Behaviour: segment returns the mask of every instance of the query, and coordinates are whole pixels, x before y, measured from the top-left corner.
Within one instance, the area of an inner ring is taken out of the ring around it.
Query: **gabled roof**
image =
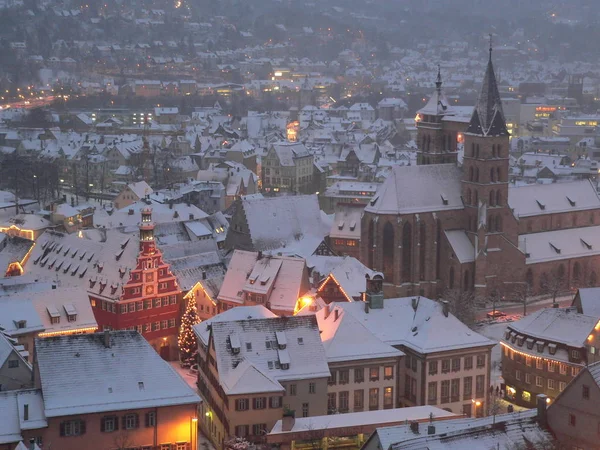
[[[596,287],[597,288],[579,288],[578,293],[581,304],[581,312],[586,315],[600,318],[600,288]]]
[[[382,341],[390,345],[404,345],[420,353],[427,353],[479,347],[486,347],[494,345],[492,341],[470,329],[451,314],[446,317],[443,313],[441,304],[437,302],[424,297],[414,297],[417,306],[413,310],[413,297],[386,299],[382,309],[370,309],[366,314],[364,302],[340,303],[339,307],[353,314],[358,321]]]
[[[458,209],[464,209],[461,194],[461,180],[462,174],[455,164],[435,164],[433,165],[395,166],[383,184],[367,205],[364,211],[377,214],[405,214]]]
[[[211,335],[214,343],[220,382],[224,389],[230,387],[222,382],[235,376],[236,368],[245,361],[250,363],[266,377],[259,386],[255,383],[258,379],[253,375],[246,384],[244,378],[235,377],[236,392],[263,392],[262,389],[273,389],[273,380],[279,381],[302,380],[314,378],[328,378],[330,374],[316,319],[313,315],[231,321],[213,322]],[[239,352],[233,353],[232,346],[238,347]],[[284,369],[284,363],[289,366]]]
[[[485,136],[509,136],[505,119],[503,112],[501,99],[498,88],[491,57],[492,50],[490,47],[490,55],[479,97],[471,118],[467,132],[468,133]]]
[[[462,264],[475,261],[475,249],[465,230],[446,230],[445,234],[452,249],[460,263]]]
[[[334,303],[331,303],[316,313],[322,340],[328,362],[340,362],[379,358],[390,358],[402,356],[405,354],[379,339],[352,315]]]
[[[144,181],[138,181],[140,182],[130,183],[127,187],[139,198],[137,199],[142,199],[149,195],[153,193],[153,189]]]
[[[23,440],[22,431],[48,427],[43,407],[43,399],[41,390],[37,390],[17,390],[0,392],[0,410],[2,414],[0,422],[0,444],[13,444]],[[23,416],[24,404],[29,404],[29,419],[25,422]]]
[[[162,359],[141,334],[131,331],[112,331],[110,335],[110,347],[105,346],[105,334],[101,333],[65,336],[36,339],[36,351],[42,388],[45,404],[45,413],[47,417],[126,410],[188,404],[198,404],[201,400],[167,362]]]

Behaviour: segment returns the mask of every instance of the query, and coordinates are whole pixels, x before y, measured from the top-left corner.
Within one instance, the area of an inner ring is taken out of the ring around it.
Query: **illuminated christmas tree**
[[[192,327],[200,322],[197,311],[195,299],[191,298],[188,302],[186,310],[183,316],[179,333],[178,342],[180,354],[180,361],[187,364],[194,364],[198,349],[197,338]]]

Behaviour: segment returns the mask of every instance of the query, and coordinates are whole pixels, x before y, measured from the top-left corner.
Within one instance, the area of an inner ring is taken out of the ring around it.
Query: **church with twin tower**
[[[595,238],[595,223],[600,223],[600,201],[590,180],[580,180],[570,183],[514,187],[509,184],[509,134],[506,124],[492,60],[491,46],[480,94],[469,121],[461,121],[443,93],[441,75],[438,70],[435,92],[417,115],[417,166],[396,166],[365,208],[362,220],[360,252],[362,263],[385,275],[384,289],[387,297],[422,295],[432,298],[441,297],[448,289],[472,292],[478,297],[529,295],[546,292],[553,283],[556,290],[597,285],[596,268],[600,262],[600,238]],[[599,240],[596,247],[588,240]]]

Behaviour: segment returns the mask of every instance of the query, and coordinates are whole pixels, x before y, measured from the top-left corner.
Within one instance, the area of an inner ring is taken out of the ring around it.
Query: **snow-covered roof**
[[[475,249],[465,230],[446,230],[445,234],[458,260],[462,264],[475,261]]]
[[[47,423],[43,407],[43,398],[40,390],[15,390],[0,392],[0,410],[2,413],[2,420],[0,420],[0,444],[12,444],[23,440],[22,431],[47,427]],[[24,404],[29,404],[29,418],[26,422],[23,416]]]
[[[463,204],[461,196],[461,170],[454,164],[436,164],[431,165],[395,166],[383,184],[365,208],[366,212],[378,214],[404,214],[459,209],[463,209]]]
[[[519,235],[519,247],[522,252],[526,254],[526,264],[532,264],[542,262],[592,256],[600,254],[600,226],[584,227],[526,234]]]
[[[349,297],[349,301],[359,298],[366,289],[366,275],[372,278],[379,273],[372,270],[363,264],[356,258],[347,256],[337,265],[331,270],[330,274],[341,287],[344,293]]]
[[[508,203],[518,217],[526,217],[538,215],[586,210],[593,209],[600,209],[600,199],[595,188],[589,179],[565,183],[537,184],[509,188],[509,194]]]
[[[32,230],[38,230],[50,227],[52,225],[50,222],[39,215],[35,214],[19,214],[14,216],[7,220],[0,223],[0,227],[9,227],[14,225],[21,229]]]
[[[458,415],[433,406],[426,405],[420,406],[382,410],[368,411],[301,418],[297,417],[291,430],[287,431],[283,431],[282,426],[282,420],[277,421],[269,434],[295,433],[315,430],[332,429],[351,427],[356,427],[381,424],[381,425],[411,421],[420,421],[428,419],[432,413],[435,418],[451,418]],[[381,447],[386,450],[386,447]]]
[[[331,303],[316,313],[322,340],[329,363],[381,358],[393,358],[403,356],[404,353],[383,342],[362,324],[358,319],[335,304]]]
[[[269,250],[287,246],[299,241],[308,236],[313,236],[322,240],[327,234],[330,226],[322,220],[317,195],[300,195],[294,196],[268,197],[246,196],[242,198],[241,204],[245,214],[251,238],[256,250]]]
[[[110,347],[105,346],[105,334],[101,333],[53,337],[36,340],[36,351],[41,383],[45,404],[45,413],[47,417],[71,415],[199,403],[200,399],[188,385],[167,362],[163,360],[141,334],[133,331],[111,331],[110,336]]]
[[[139,198],[137,199],[142,199],[149,195],[153,194],[153,190],[146,181],[138,181],[140,182],[130,183],[127,187]]]
[[[271,318],[213,322],[211,333],[214,344],[220,383],[227,394],[232,393],[240,394],[245,393],[271,392],[277,387],[279,391],[284,391],[283,387],[278,387],[280,381],[300,380],[326,378],[330,376],[325,353],[320,337],[315,315],[307,316],[277,317]],[[239,345],[239,352],[233,354],[230,342]],[[248,365],[254,366],[250,371]],[[252,375],[245,378],[244,374]]]
[[[108,229],[122,227],[127,231],[136,231],[140,221],[141,210],[150,207],[152,208],[152,219],[154,223],[161,224],[203,219],[207,217],[207,214],[196,206],[191,204],[181,203],[176,203],[172,205],[160,203],[154,201],[149,205],[142,200],[115,211],[110,215],[106,214],[103,210],[97,210],[94,219],[95,227],[104,227]]]
[[[578,293],[581,304],[581,312],[589,316],[600,317],[600,288],[579,288]]]
[[[358,321],[382,341],[390,345],[404,345],[420,353],[424,353],[493,346],[493,342],[481,335],[473,331],[451,314],[446,317],[443,313],[442,304],[424,297],[407,297],[384,299],[384,308],[378,309],[370,308],[367,314],[363,302],[342,303],[338,306],[353,314]],[[416,303],[416,310],[412,307],[413,299]]]
[[[518,321],[509,324],[507,329],[511,329],[520,334],[547,342],[562,343],[569,346],[578,347],[582,347],[585,343],[587,338],[598,322],[598,317],[585,315],[579,313],[573,308],[546,308],[529,314]]]
[[[297,158],[306,157],[310,155],[310,154],[304,144],[300,143],[279,142],[272,144],[272,147],[276,153],[280,162],[281,166],[294,166],[295,164],[294,160]]]

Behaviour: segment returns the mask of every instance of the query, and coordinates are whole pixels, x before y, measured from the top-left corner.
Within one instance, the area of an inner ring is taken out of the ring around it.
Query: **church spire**
[[[438,93],[438,96],[441,95],[442,80],[441,73],[441,68],[439,63],[438,66],[438,72],[436,82],[436,89]]]
[[[489,58],[480,94],[471,119],[467,132],[485,136],[505,136],[509,135],[504,117],[503,110],[492,61],[492,36],[490,36]]]

